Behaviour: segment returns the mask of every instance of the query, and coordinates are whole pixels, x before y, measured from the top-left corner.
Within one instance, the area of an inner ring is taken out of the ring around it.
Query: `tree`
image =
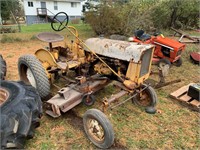
[[[20,17],[24,15],[23,10],[23,8],[20,0],[2,0],[0,1],[1,11],[1,19],[5,21],[10,19],[11,17],[11,11],[15,17]]]

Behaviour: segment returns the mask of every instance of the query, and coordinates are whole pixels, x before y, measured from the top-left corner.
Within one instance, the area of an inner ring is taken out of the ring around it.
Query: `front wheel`
[[[87,111],[86,112],[83,117],[84,131],[85,129],[86,134],[92,143],[98,147],[103,149],[108,148],[113,145],[114,139],[114,132],[112,126],[110,122],[104,113],[99,110],[95,109],[91,109]]]
[[[43,67],[41,63],[35,56],[31,55],[24,55],[20,57],[18,61],[18,72],[19,70],[20,79],[26,83],[27,84],[29,84],[36,88],[41,98],[44,98],[49,95],[50,91],[50,84],[46,73],[44,68]]]
[[[134,103],[139,106],[144,107],[145,107],[146,112],[149,113],[154,114],[156,112],[155,107],[157,103],[157,95],[155,91],[152,87],[145,84],[142,84],[139,90],[140,91],[142,92],[140,94],[139,92],[133,100]]]
[[[179,58],[178,60],[173,63],[176,67],[180,67],[182,64],[182,58]]]

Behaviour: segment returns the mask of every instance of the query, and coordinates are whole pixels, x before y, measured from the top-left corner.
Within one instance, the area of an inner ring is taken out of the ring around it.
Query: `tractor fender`
[[[48,50],[42,49],[38,49],[35,53],[36,56],[42,63],[47,62],[48,62],[50,66],[55,66],[56,68],[57,64],[56,61],[54,57]]]

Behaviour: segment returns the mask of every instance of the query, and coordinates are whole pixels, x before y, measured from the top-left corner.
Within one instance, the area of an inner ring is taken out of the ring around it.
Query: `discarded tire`
[[[20,57],[18,61],[18,69],[20,77],[20,80],[24,81],[26,84],[30,84],[37,89],[37,90],[42,99],[49,95],[50,91],[50,84],[46,73],[45,70],[42,65],[40,61],[33,55],[24,55]]]
[[[108,148],[113,145],[114,139],[114,131],[110,122],[104,113],[97,109],[91,109],[87,111],[86,112],[83,117],[84,131],[85,129],[86,134],[92,143],[98,147],[103,149]]]
[[[7,67],[6,66],[6,62],[3,58],[1,54],[0,57],[0,80],[4,80],[6,75]]]
[[[1,136],[1,149],[9,148],[10,149],[22,149],[24,146],[25,140],[33,137],[35,128],[36,128],[40,125],[39,121],[42,115],[42,103],[39,95],[37,91],[33,87],[29,85],[25,85],[23,82],[1,81],[0,94],[0,106],[1,112],[0,116],[1,128],[0,132]]]

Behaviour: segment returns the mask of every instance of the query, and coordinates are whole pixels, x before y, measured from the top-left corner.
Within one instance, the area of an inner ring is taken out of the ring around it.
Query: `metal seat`
[[[39,40],[50,43],[62,41],[64,40],[64,36],[54,33],[48,32],[42,32],[44,33],[40,33],[37,35],[36,36]]]

